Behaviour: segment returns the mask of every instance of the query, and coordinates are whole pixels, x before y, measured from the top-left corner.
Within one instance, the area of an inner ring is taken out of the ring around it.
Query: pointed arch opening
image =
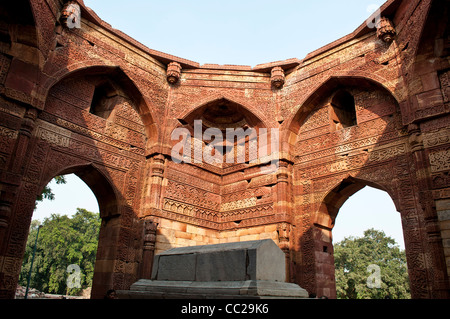
[[[180,129],[178,137],[183,135],[183,148],[193,149],[189,152],[194,162],[202,162],[201,153],[206,163],[222,168],[240,164],[256,163],[258,156],[257,145],[261,137],[269,145],[272,131],[268,131],[264,122],[256,115],[246,107],[237,102],[221,97],[205,103],[177,119],[178,123],[176,130]],[[172,144],[181,142],[172,136]],[[181,134],[181,130],[184,130],[184,134]]]
[[[74,174],[59,175],[51,180],[39,197],[33,216],[27,241],[21,270],[19,278],[19,285],[16,291],[16,298],[35,298],[56,299],[63,295],[67,298],[86,299],[90,298],[96,258],[100,225],[101,221],[97,199],[85,182]]]
[[[154,147],[158,144],[159,130],[155,122],[151,107],[148,100],[135,83],[125,72],[122,68],[117,66],[97,65],[78,67],[74,70],[68,73],[58,76],[56,81],[51,84],[46,84],[47,90],[43,94],[47,97],[44,109],[49,110],[49,101],[52,102],[52,95],[56,95],[57,99],[69,100],[73,106],[72,117],[75,112],[83,125],[87,124],[85,113],[95,116],[106,121],[112,122],[116,121],[118,109],[122,109],[118,115],[120,121],[119,125],[129,128],[132,131],[127,135],[145,134],[144,147],[149,148]],[[57,115],[63,117],[62,109],[59,109]],[[60,105],[50,105],[51,107],[60,108]],[[75,100],[72,96],[76,96]]]
[[[400,110],[397,95],[377,81],[367,76],[357,75],[343,75],[341,76],[332,76],[319,85],[306,99],[299,104],[296,112],[290,119],[285,122],[287,126],[282,135],[283,149],[295,157],[300,149],[295,145],[304,140],[320,135],[331,134],[340,139],[349,131],[354,130],[377,118],[380,122],[378,128],[380,136],[386,128],[401,122]]]
[[[79,178],[87,185],[94,195],[98,202],[100,217],[103,218],[111,218],[120,215],[118,200],[119,196],[106,176],[94,165],[88,165],[86,166],[77,166],[68,168],[60,172],[58,175],[68,175],[73,174]]]
[[[396,206],[388,190],[381,185],[349,176],[344,179],[327,194],[323,200],[315,220],[317,253],[320,257],[316,263],[318,294],[328,296],[332,298],[366,298],[372,293],[377,298],[381,296],[389,298],[410,298],[408,272],[404,248],[402,222]],[[346,269],[342,270],[342,256],[345,245],[349,240],[359,244],[362,240],[377,248],[370,249],[358,257],[351,256],[351,264],[348,264]],[[362,274],[364,281],[354,282],[355,278],[370,265],[375,265],[381,272],[377,278],[380,286],[366,287],[370,273]],[[391,257],[391,251],[396,257],[395,268],[388,268],[387,265]],[[380,250],[380,255],[378,259],[370,255],[373,249]],[[336,249],[338,249],[339,262],[337,265],[335,258]],[[394,283],[392,277],[402,281],[403,286],[398,285],[400,281]],[[376,236],[383,237],[383,242],[377,242]],[[355,201],[359,201],[359,205],[352,205]],[[371,263],[361,265],[369,260]],[[353,283],[356,287],[350,287]],[[387,261],[384,265],[382,260]],[[403,279],[398,279],[400,275]]]
[[[46,253],[41,251],[52,268],[48,275],[54,276],[44,283],[44,292],[53,294],[78,293],[85,289],[85,285],[90,285],[89,289],[85,291],[84,298],[99,298],[112,284],[112,273],[115,260],[111,250],[116,244],[118,240],[118,230],[120,226],[120,193],[114,188],[113,184],[102,170],[94,165],[89,164],[68,167],[58,172],[43,184],[41,189],[50,184],[55,187],[55,177],[65,177],[67,183],[75,181],[74,185],[61,185],[61,191],[67,194],[56,194],[55,200],[67,201],[61,205],[57,205],[61,211],[52,211],[50,217],[37,221],[32,221],[30,234],[35,236],[38,244],[37,222],[43,227],[40,237],[42,241],[48,241],[50,237],[63,242],[54,244],[55,251]],[[91,211],[84,207],[83,202],[80,196],[88,196],[90,200],[89,206],[95,208],[94,200],[98,205],[97,211]],[[74,249],[71,241],[64,243],[71,236],[76,239],[89,236],[87,244],[81,241],[76,243],[78,248]],[[32,268],[29,264],[31,258],[30,253],[26,249],[24,263],[25,267]],[[80,203],[74,211],[66,211],[70,201]],[[63,233],[58,227],[52,230],[52,226],[61,222],[65,227]],[[38,265],[34,265],[32,276],[39,275]],[[65,280],[56,283],[54,277],[58,275]],[[31,238],[32,244],[35,245],[35,239]],[[76,235],[77,230],[83,232]],[[71,277],[75,281],[68,281]],[[76,275],[80,276],[77,282]],[[55,260],[49,260],[54,256]],[[83,244],[89,245],[84,248]]]

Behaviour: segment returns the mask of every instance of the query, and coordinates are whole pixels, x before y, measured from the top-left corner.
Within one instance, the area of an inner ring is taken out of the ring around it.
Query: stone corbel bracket
[[[283,69],[281,67],[277,66],[277,67],[272,68],[271,73],[271,83],[273,87],[277,89],[281,89],[284,86],[285,82],[285,73]]]
[[[81,9],[79,4],[75,1],[68,1],[63,7],[61,13],[60,18],[59,20],[62,26],[69,29],[77,28],[81,28]]]
[[[377,30],[377,37],[386,43],[392,43],[396,35],[396,31],[393,24],[389,19],[385,17],[381,17],[379,21],[376,26]]]
[[[173,85],[179,82],[179,80],[181,76],[181,70],[182,68],[180,64],[176,62],[172,62],[168,64],[167,71],[167,79],[168,83]]]

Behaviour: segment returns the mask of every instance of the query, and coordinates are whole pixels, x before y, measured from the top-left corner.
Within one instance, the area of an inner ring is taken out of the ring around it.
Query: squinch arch
[[[203,110],[203,109],[208,107],[208,105],[220,103],[222,101],[231,103],[237,106],[237,107],[242,114],[248,118],[251,118],[253,123],[265,127],[270,127],[269,122],[261,111],[259,110],[257,105],[247,99],[243,99],[229,94],[215,94],[206,99],[202,99],[196,103],[187,110],[182,113],[177,117],[183,119],[194,118],[200,114]]]
[[[297,137],[301,126],[311,112],[316,107],[320,100],[326,99],[325,103],[331,103],[332,96],[335,94],[341,89],[350,88],[352,87],[369,90],[377,89],[386,92],[386,94],[392,97],[393,101],[396,105],[396,111],[400,111],[398,104],[401,100],[401,95],[393,89],[384,85],[385,79],[375,75],[370,75],[364,72],[341,72],[342,74],[333,75],[328,77],[314,88],[311,93],[307,96],[305,100],[300,103],[295,112],[282,126],[284,134],[283,135],[282,141],[287,141],[292,140],[292,134]],[[291,148],[284,143],[287,146],[289,150]]]
[[[160,135],[160,131],[153,115],[152,104],[142,93],[136,84],[126,73],[121,67],[113,64],[101,64],[97,61],[88,61],[90,62],[76,63],[67,67],[67,69],[57,71],[42,84],[39,88],[39,92],[36,96],[40,96],[43,101],[47,101],[48,95],[52,88],[65,80],[70,79],[82,78],[86,76],[103,76],[113,79],[122,90],[130,98],[133,107],[139,115],[145,127],[146,134],[148,141],[147,148],[154,148],[158,141]]]

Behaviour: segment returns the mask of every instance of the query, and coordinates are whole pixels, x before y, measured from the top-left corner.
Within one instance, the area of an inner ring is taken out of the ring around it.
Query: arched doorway
[[[316,261],[315,265],[317,277],[317,295],[323,295],[333,298],[337,298],[336,291],[335,264],[334,256],[333,237],[332,233],[336,223],[338,214],[344,205],[353,195],[358,193],[365,188],[368,190],[374,189],[387,195],[383,200],[390,200],[391,204],[390,209],[394,210],[391,214],[399,214],[395,205],[387,189],[379,184],[348,176],[331,189],[323,199],[315,220],[314,236],[316,244],[316,255],[320,255]],[[367,201],[363,205],[367,211],[367,206],[371,204]],[[360,214],[362,218],[364,215],[364,209]],[[363,190],[361,194],[366,193]],[[365,187],[370,186],[370,188]]]
[[[45,218],[54,213],[67,215],[71,216],[75,213],[77,208],[82,208],[95,213],[99,213],[99,208],[97,199],[92,191],[83,180],[74,174],[69,174],[67,175],[63,175],[65,183],[59,185],[56,179],[54,179],[47,185],[54,196],[52,200],[45,199],[37,203],[35,211],[33,213],[33,219],[42,222]]]
[[[332,232],[333,248],[333,254],[335,265],[335,277],[337,298],[352,299],[356,298],[361,299],[386,298],[401,299],[410,298],[409,279],[408,275],[401,217],[388,193],[382,190],[367,186],[349,197],[341,206],[335,220]]]
[[[92,164],[86,165],[79,165],[67,168],[54,174],[50,180],[57,176],[68,176],[71,178],[76,178],[79,182],[79,186],[83,184],[85,190],[92,192],[90,200],[96,199],[98,206],[98,210],[101,221],[98,233],[98,242],[95,261],[95,265],[92,286],[92,296],[98,297],[105,291],[112,286],[112,272],[114,268],[115,258],[114,254],[111,254],[111,248],[117,244],[120,225],[120,213],[119,196],[108,175],[103,172],[102,169]],[[69,196],[75,197],[82,196],[82,193],[72,193]],[[42,190],[48,183],[42,186]]]
[[[354,194],[343,203],[336,218],[333,229],[333,244],[338,242],[349,236],[362,236],[364,231],[370,228],[382,230],[390,237],[394,238],[402,249],[405,247],[400,213],[397,210],[394,203],[388,193],[382,190],[367,186]]]
[[[31,298],[36,297],[36,293],[30,293],[35,289],[39,292],[37,297],[54,298],[64,295],[68,298],[90,298],[97,250],[100,225],[99,207],[96,197],[88,186],[74,174],[56,176],[44,189],[43,193],[38,196],[29,233],[19,280],[20,289],[16,290],[16,298]],[[24,295],[28,292],[28,296]]]
[[[18,202],[27,204],[14,209],[18,211],[13,223],[22,226],[19,245],[25,244],[34,207],[36,196],[56,175],[75,174],[87,184],[97,198],[101,222],[92,293],[92,298],[102,298],[108,289],[127,288],[135,280],[139,271],[141,224],[137,218],[139,210],[139,201],[137,195],[141,180],[139,173],[145,163],[144,150],[148,145],[146,132],[153,132],[151,125],[151,117],[142,96],[129,78],[118,68],[90,67],[58,77],[58,81],[48,91],[44,110],[38,116],[33,139],[29,149],[32,162],[28,168],[28,189],[19,192]],[[22,260],[22,246],[12,252],[17,260]],[[11,226],[11,233],[17,232],[18,226]],[[18,268],[12,277],[16,278],[21,267]]]

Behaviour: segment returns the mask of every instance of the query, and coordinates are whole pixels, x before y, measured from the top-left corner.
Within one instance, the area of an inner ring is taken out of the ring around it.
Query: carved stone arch
[[[203,100],[179,115],[175,124],[177,126],[168,129],[167,133],[169,138],[174,129],[180,128],[187,129],[190,133],[191,137],[195,137],[195,121],[201,120],[202,128],[202,134],[208,129],[218,129],[222,134],[221,150],[223,146],[223,154],[232,148],[233,142],[226,141],[227,133],[227,129],[241,130],[245,133],[246,152],[249,148],[248,140],[256,141],[263,134],[269,144],[272,137],[272,130],[265,118],[256,108],[242,100],[230,97],[226,95],[217,95]],[[178,142],[171,140],[170,145]],[[208,144],[202,140],[202,145]],[[238,143],[235,140],[234,147]],[[197,143],[196,139],[192,144]]]
[[[389,194],[390,197],[393,201],[398,212],[400,211],[398,207],[398,201],[396,201],[394,196],[389,188],[379,183],[357,178],[349,174],[344,178],[342,179],[333,186],[320,201],[319,209],[315,212],[312,218],[313,224],[330,229],[330,230],[334,227],[336,218],[339,210],[346,201],[352,196],[365,187],[368,186],[384,191]]]
[[[92,60],[85,60],[77,62],[72,63],[67,65],[63,68],[57,70],[46,75],[46,78],[42,80],[40,85],[37,89],[37,95],[33,104],[40,109],[43,109],[50,89],[63,80],[74,75],[86,73],[92,70],[93,71],[101,69],[112,69],[120,67],[114,63],[110,63],[94,59]]]
[[[44,188],[54,177],[59,175],[74,174],[84,181],[94,194],[98,203],[102,221],[99,232],[99,240],[94,275],[92,296],[98,298],[102,297],[107,287],[111,287],[116,284],[114,280],[115,265],[117,260],[114,250],[117,245],[119,234],[122,228],[121,217],[124,206],[123,196],[120,190],[124,186],[120,183],[125,181],[112,177],[112,170],[85,160],[73,154],[59,151],[57,145],[50,145],[45,140],[34,145],[32,153],[34,159],[27,170],[24,186],[17,195],[17,204],[14,209],[11,221],[12,235],[19,239],[9,249],[11,257],[17,260],[17,266],[12,275],[11,281],[18,279],[29,227],[35,205],[36,196],[41,193]],[[79,196],[77,193],[72,196]]]
[[[218,95],[204,99],[194,105],[179,115],[178,118],[187,121],[199,114],[202,110],[206,108],[210,105],[216,104],[220,104],[221,102],[225,102],[234,104],[241,112],[243,112],[245,117],[251,119],[251,123],[259,126],[260,127],[270,127],[264,115],[252,105],[248,103],[248,101],[232,96],[225,95],[221,94],[222,95]]]
[[[301,267],[308,270],[302,274],[301,285],[318,294],[335,297],[334,267],[332,239],[331,233],[338,210],[349,197],[367,185],[387,191],[399,210],[399,202],[395,200],[398,194],[393,167],[405,161],[407,139],[401,133],[402,127],[398,97],[395,91],[382,84],[387,82],[375,76],[370,77],[358,72],[347,73],[343,72],[329,77],[319,84],[301,103],[297,111],[287,122],[282,133],[283,152],[289,153],[293,160],[294,184],[294,194],[298,192],[293,203],[295,210],[301,212],[297,223],[303,227],[301,233],[295,234],[303,247],[309,247],[301,252],[303,260]],[[339,129],[332,130],[330,112],[334,96],[345,90],[354,97],[357,120],[357,124]],[[392,185],[386,176],[392,176]],[[396,141],[390,145],[386,141]]]
[[[305,113],[308,113],[317,101],[327,95],[332,95],[334,90],[338,88],[353,87],[359,87],[363,88],[374,87],[387,91],[391,94],[397,103],[400,103],[401,97],[395,89],[384,85],[384,79],[374,75],[361,74],[354,72],[350,74],[333,75],[327,78],[313,89],[311,94],[308,95],[302,103],[301,101],[297,110],[286,123],[290,130],[294,132],[297,126],[295,125],[301,125],[301,120],[304,119]]]
[[[109,218],[120,215],[120,206],[119,204],[121,196],[119,191],[107,173],[98,165],[86,162],[87,163],[70,165],[61,169],[56,172],[50,169],[47,169],[47,176],[44,177],[40,187],[42,189],[56,176],[63,175],[74,174],[82,180],[90,189],[94,194],[98,202],[101,218]]]
[[[332,230],[334,227],[336,218],[340,209],[349,198],[365,187],[368,186],[382,190],[388,193],[392,200],[393,197],[387,187],[378,183],[354,177],[349,174],[347,176],[338,180],[326,193],[319,201],[318,209],[311,216],[311,231],[313,242],[315,259],[313,269],[317,287],[317,291],[333,298],[336,298],[336,288],[334,268],[334,261],[332,237]]]
[[[103,75],[113,78],[124,93],[133,101],[133,105],[140,117],[144,126],[147,139],[147,148],[155,147],[158,143],[160,134],[160,129],[155,121],[154,108],[152,104],[124,69],[114,64],[109,64],[97,60],[79,62],[69,65],[64,69],[56,72],[47,78],[38,89],[37,97],[34,101],[39,109],[44,109],[50,90],[59,83],[67,79],[81,76],[94,75]]]
[[[379,76],[372,74],[368,74],[364,72],[352,71],[351,73],[347,72],[340,72],[328,77],[314,88],[311,92],[303,101],[299,101],[298,107],[294,113],[283,124],[281,128],[282,131],[280,139],[282,144],[282,151],[289,152],[292,156],[292,142],[296,140],[302,125],[308,116],[314,109],[318,101],[325,99],[330,103],[332,98],[339,90],[351,88],[372,89],[377,89],[391,96],[396,105],[396,111],[400,112],[399,104],[403,99],[403,92],[399,92],[391,85],[384,85],[388,82]]]

